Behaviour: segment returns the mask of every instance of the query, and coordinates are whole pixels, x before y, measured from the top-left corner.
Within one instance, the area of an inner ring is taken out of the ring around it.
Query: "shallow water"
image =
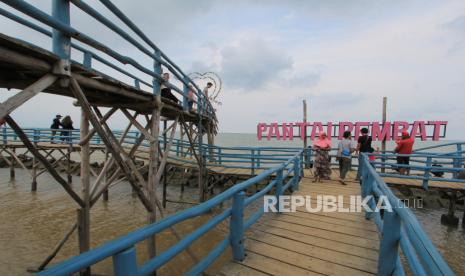
[[[414,213],[433,243],[440,252],[453,271],[458,275],[465,275],[465,229],[459,224],[458,228],[442,225],[440,222],[441,215],[448,212],[446,209],[434,209],[424,208],[422,209],[414,209]],[[458,212],[455,214],[461,218],[463,212]]]
[[[41,175],[38,179],[38,190],[35,194],[30,192],[30,176],[20,169],[16,169],[16,179],[13,183],[9,181],[9,169],[0,169],[0,235],[0,275],[28,275],[27,268],[37,267],[48,255],[65,234],[75,223],[77,206],[57,183],[46,174]],[[123,182],[110,190],[110,199],[107,203],[101,200],[91,209],[91,248],[146,225],[146,212],[138,198],[132,196],[129,184]],[[199,256],[203,256],[224,238],[224,229],[222,225],[198,240],[192,247],[193,251]],[[194,264],[186,253],[182,253],[158,271],[162,275],[180,275]],[[78,254],[77,234],[75,232],[59,253],[52,263],[56,263]],[[206,221],[209,215],[186,221],[176,226],[181,236],[191,232]],[[157,235],[157,244],[159,252],[174,244],[175,240],[172,234],[167,230]],[[112,267],[111,260],[107,259],[93,267],[93,274],[112,275]],[[139,264],[147,259],[145,242],[137,244],[137,255]],[[188,207],[184,204],[168,203],[168,215]],[[179,194],[175,186],[168,190],[168,198],[174,199],[175,194]],[[79,190],[79,177],[74,177],[73,184]],[[189,197],[189,188],[186,188],[185,199],[192,201]],[[225,256],[217,262],[230,258]],[[216,270],[215,264],[211,269]]]

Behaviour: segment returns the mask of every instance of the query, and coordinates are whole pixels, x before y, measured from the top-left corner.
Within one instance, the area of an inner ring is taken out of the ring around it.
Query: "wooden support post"
[[[67,158],[67,167],[66,171],[67,175],[67,182],[70,186],[72,184],[72,180],[71,165],[71,154],[73,149],[72,148],[72,144],[70,144],[67,149],[66,160]]]
[[[109,199],[109,191],[107,186],[108,182],[108,170],[106,170],[102,173],[104,173],[103,180],[104,186],[107,188],[104,188],[103,193],[103,199],[104,201],[108,201]],[[109,150],[105,149],[105,164],[108,160],[108,151]]]
[[[33,156],[32,161],[32,174],[31,191],[35,192],[36,190],[37,192],[37,169],[38,163],[35,156]]]
[[[214,153],[213,149],[214,143],[214,139],[213,130],[211,124],[208,124],[207,127],[207,137],[208,147],[209,157],[208,159],[211,163],[214,159]]]
[[[182,125],[179,125],[180,129],[180,149],[179,156],[185,156],[183,155],[184,149],[183,151],[184,147],[184,131]]]
[[[306,100],[303,100],[303,123],[305,123],[304,130],[303,130],[305,134],[304,137],[303,143],[305,163],[305,168],[309,168],[308,163],[309,163],[308,156],[306,153],[306,150],[308,146],[307,135],[307,125],[306,127],[307,119],[307,104]],[[332,134],[330,133],[327,134],[330,138]]]
[[[387,119],[387,97],[383,97],[382,117],[382,121],[383,125],[384,126]],[[386,140],[385,138],[382,142],[381,149],[381,151],[384,155],[386,152]],[[386,170],[384,163],[386,162],[386,158],[382,158],[383,166],[382,164],[381,171],[383,173],[385,173],[385,168]]]
[[[162,202],[163,208],[166,208],[166,195],[167,183],[166,166],[163,166],[163,178],[162,176],[163,181],[163,185]],[[164,120],[163,123],[163,148],[165,153],[166,153],[167,147],[167,139],[166,134],[167,124],[167,120]],[[168,155],[164,156],[167,157],[167,156]]]
[[[459,222],[459,218],[455,216],[456,207],[457,195],[457,191],[453,190],[448,193],[449,195],[449,202],[448,213],[446,214],[441,215],[441,223],[445,225],[454,226],[458,226]]]
[[[79,248],[79,252],[82,253],[87,252],[90,248],[90,144],[86,143],[81,146],[81,163],[80,168],[82,191],[82,198],[85,205],[78,210],[78,228]],[[81,116],[80,137],[86,137],[89,131],[89,123],[86,112],[83,108],[81,111]],[[90,275],[90,268],[80,272],[81,275]]]
[[[12,153],[10,154],[11,158],[10,167],[10,180],[14,180],[15,178],[15,160],[14,156],[16,153],[16,148],[13,147],[11,151]]]
[[[150,133],[155,140],[150,142],[150,150],[148,178],[148,199],[153,209],[148,213],[148,223],[150,224],[156,222],[156,188],[160,182],[156,180],[156,175],[158,171],[159,155],[158,146],[159,148],[159,143],[158,139],[160,130],[159,129],[161,113],[161,107],[154,109],[152,113],[152,120],[151,124]],[[156,255],[156,245],[155,234],[148,239],[148,250],[149,258],[154,258]],[[157,101],[161,102],[160,95],[157,95]]]
[[[203,127],[202,122],[203,121],[199,120],[198,131],[198,137],[199,157],[199,161],[200,159],[199,166],[198,180],[199,194],[199,202],[204,202],[206,198],[205,191],[205,183],[204,179],[205,179],[204,175],[205,161],[205,155],[203,147]]]

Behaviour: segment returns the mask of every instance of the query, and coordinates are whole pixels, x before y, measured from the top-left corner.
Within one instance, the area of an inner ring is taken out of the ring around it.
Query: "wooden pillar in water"
[[[72,144],[69,144],[67,151],[67,156],[66,158],[67,162],[67,166],[66,170],[67,174],[67,178],[68,184],[72,184],[71,164],[71,158],[72,148]]]
[[[104,201],[108,201],[109,197],[109,192],[108,188],[104,188],[106,189],[103,192],[103,199]],[[108,175],[109,171],[108,170],[104,173],[103,180],[103,185],[106,187],[107,185],[108,179]],[[108,159],[108,150],[106,147],[105,152],[105,164],[107,163]]]
[[[155,96],[155,108],[152,110],[151,119],[150,133],[154,139],[154,140],[150,142],[149,157],[148,184],[147,182],[148,200],[152,208],[152,211],[148,212],[148,223],[150,224],[156,222],[156,188],[158,184],[156,178],[159,162],[159,132],[162,106],[161,95],[161,81],[154,78],[153,81],[153,93]],[[156,255],[156,238],[154,234],[147,239],[147,246],[149,258],[154,258]],[[154,72],[161,76],[162,70],[161,63],[154,59]],[[155,50],[154,55],[161,59],[161,53],[159,50]]]
[[[207,129],[207,138],[209,154],[209,161],[213,161],[214,159],[214,153],[213,149],[214,143],[214,137],[213,130],[211,124],[208,124]]]
[[[148,198],[150,202],[152,207],[152,211],[148,213],[148,223],[150,224],[156,222],[156,188],[158,184],[156,181],[156,175],[158,170],[159,158],[159,152],[158,148],[159,142],[159,128],[161,113],[161,107],[160,109],[161,101],[160,97],[158,94],[157,99],[158,104],[156,109],[153,110],[152,115],[151,130],[151,134],[155,140],[155,141],[150,142],[150,155],[148,177]],[[156,256],[156,250],[155,235],[148,238],[148,253],[150,259]]]
[[[162,176],[163,181],[163,185],[162,202],[163,208],[166,208],[166,196],[167,182],[166,165],[163,169],[163,178]],[[167,143],[167,138],[166,133],[167,125],[167,121],[166,118],[163,122],[163,149],[166,153]]]
[[[387,97],[383,97],[383,101],[382,116],[382,120],[383,126],[384,126],[387,119]],[[384,154],[386,151],[386,141],[385,138],[382,142],[381,148],[381,152]],[[383,173],[385,172],[385,168],[384,163],[381,169],[382,174]],[[383,158],[382,163],[386,162],[386,160],[387,159]]]
[[[90,143],[88,142],[81,146],[81,164],[80,168],[82,191],[82,198],[84,202],[84,206],[78,210],[78,228],[79,250],[80,253],[84,253],[90,249],[90,180]],[[89,132],[89,123],[88,118],[84,110],[81,110],[80,138],[86,137]],[[90,275],[90,268],[80,272],[81,275]]]
[[[16,162],[14,156],[16,153],[16,149],[14,146],[11,151],[12,152],[11,156],[10,169],[10,180],[14,180],[15,178],[15,168]]]
[[[303,123],[307,124],[307,104],[306,100],[303,100]],[[305,133],[303,142],[303,146],[304,150],[306,150],[308,146],[307,135],[307,127],[305,124],[304,129],[304,133]],[[304,151],[305,155],[304,154],[305,168],[308,168],[308,156],[306,151]],[[331,134],[332,133],[328,133],[329,138]]]
[[[32,176],[31,191],[33,191],[33,192],[37,190],[37,169],[38,163],[35,156],[33,156],[32,161]]]
[[[179,124],[180,130],[180,143],[179,156],[181,157],[185,156],[183,155],[184,149],[183,151],[184,145],[183,147],[184,141],[184,132],[182,124]]]
[[[202,148],[203,142],[203,127],[200,119],[199,121],[198,136],[198,141],[199,155],[198,157],[200,162],[199,163],[198,183],[199,191],[199,202],[204,202],[205,200],[205,193],[204,172],[204,168],[205,158],[204,149]]]

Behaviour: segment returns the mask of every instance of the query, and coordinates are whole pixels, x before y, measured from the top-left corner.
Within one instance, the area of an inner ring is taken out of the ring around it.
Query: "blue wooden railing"
[[[200,147],[198,144],[192,145],[187,141],[179,139],[173,139],[172,147],[168,149],[170,153],[170,159],[195,165],[197,161],[195,160],[191,147],[198,153],[201,153],[206,161],[207,167],[218,167],[237,168],[250,170],[250,175],[256,175],[257,173],[283,163],[293,156],[298,152],[302,150],[301,148],[275,147],[226,147],[203,144]],[[24,128],[23,131],[33,143],[47,143],[52,142],[52,137],[54,142],[69,145],[77,145],[80,141],[80,130],[54,130],[45,128]],[[0,144],[16,142],[20,142],[16,134],[11,128],[3,127],[0,132],[1,138]],[[141,134],[139,131],[129,131],[125,136],[123,145],[132,145],[136,143]],[[96,134],[90,139],[90,144],[94,146],[104,146],[102,139]],[[151,142],[144,140],[140,146],[140,150],[148,150]],[[115,137],[120,138],[123,133],[122,131],[114,130]],[[167,142],[161,136],[159,140],[162,148]],[[61,135],[62,131],[64,132],[70,135]],[[52,134],[53,131],[57,131],[53,137]]]
[[[225,220],[230,219],[229,226],[229,231],[225,238],[205,257],[197,263],[185,274],[190,275],[198,275],[212,263],[230,246],[234,260],[241,261],[245,258],[244,247],[244,232],[254,224],[263,214],[264,210],[260,207],[247,218],[244,218],[244,212],[253,202],[257,202],[261,206],[263,196],[274,190],[277,197],[289,189],[297,190],[303,171],[302,163],[303,151],[301,150],[281,164],[243,182],[235,185],[224,192],[201,204],[178,213],[153,224],[149,225],[73,258],[61,263],[42,272],[37,275],[70,275],[112,256],[115,275],[146,275],[156,270],[188,247],[197,239]],[[140,266],[137,265],[135,244],[144,240],[178,223],[204,214],[221,205],[232,198],[232,206],[212,218],[206,223],[185,237],[169,249],[161,253]],[[268,184],[257,193],[247,197],[245,192],[248,188],[267,179],[273,175],[275,176],[273,180],[269,180]]]
[[[412,275],[454,275],[454,274],[435,247],[412,212],[404,204],[400,199],[396,197],[370,163],[366,154],[362,154],[362,197],[372,196],[367,203],[372,210],[376,208],[375,198],[385,197],[392,208],[393,212],[384,212],[384,216],[379,212],[367,212],[365,217],[374,219],[378,229],[381,233],[381,242],[378,263],[378,275],[406,275],[400,259],[400,248],[408,264]]]
[[[97,10],[91,5],[81,0],[52,0],[52,14],[50,15],[24,0],[0,0],[14,9],[42,23],[51,28],[50,30],[40,26],[24,18],[24,15],[19,15],[0,8],[0,15],[19,23],[48,37],[52,38],[52,51],[64,61],[78,63],[89,69],[96,71],[92,66],[93,59],[119,72],[133,80],[132,85],[141,91],[141,84],[151,89],[154,94],[159,94],[161,82],[180,96],[183,110],[188,111],[188,100],[189,85],[194,86],[194,101],[197,105],[198,115],[212,119],[216,117],[214,108],[198,86],[147,37],[130,19],[109,0],[99,0],[104,6],[137,36],[131,35]],[[70,23],[71,14],[70,3],[104,25],[111,32],[115,33],[127,42],[131,44],[134,48],[124,53],[119,52],[89,36],[80,30],[74,28]],[[180,81],[183,87],[178,87],[169,82],[165,82],[162,77],[162,66]],[[153,68],[148,68],[143,65],[146,61],[140,62],[133,58],[126,55],[127,53],[140,54],[153,61]],[[71,47],[83,53],[83,62],[73,61],[71,55]],[[124,69],[124,65],[130,65],[144,76],[139,77]],[[78,45],[71,40],[80,41],[84,46]],[[104,57],[95,50],[112,58],[113,60]],[[138,40],[142,40],[148,47],[141,44]]]

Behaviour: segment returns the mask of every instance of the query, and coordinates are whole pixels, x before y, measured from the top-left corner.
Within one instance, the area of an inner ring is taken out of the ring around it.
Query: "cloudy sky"
[[[214,71],[223,79],[223,90],[220,97],[223,103],[218,112],[221,132],[255,132],[258,122],[287,122],[300,121],[302,117],[302,99],[309,101],[309,121],[375,121],[381,118],[382,96],[388,96],[388,120],[449,120],[448,139],[463,139],[465,132],[465,1],[430,1],[400,0],[382,1],[360,0],[348,1],[286,0],[243,0],[229,1],[211,0],[146,1],[113,0],[186,73]],[[48,126],[55,113],[70,114],[78,121],[80,111],[72,106],[72,100],[44,94],[37,97],[12,114],[25,126]],[[72,24],[81,31],[123,52],[149,67],[150,61],[116,36],[112,35],[91,18],[73,7]],[[49,40],[6,19],[0,18],[1,31],[36,43],[47,49],[51,47]],[[51,0],[34,0],[29,2],[49,12]],[[97,0],[87,0],[106,15],[105,9]],[[122,117],[112,122],[115,127],[124,127]],[[81,60],[79,53],[73,52],[73,59]],[[10,94],[1,92],[2,101]],[[105,68],[96,64],[97,68],[112,73]]]

